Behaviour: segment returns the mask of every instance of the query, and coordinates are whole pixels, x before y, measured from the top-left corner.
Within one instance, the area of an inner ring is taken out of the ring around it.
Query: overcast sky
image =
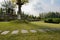
[[[58,11],[56,12],[60,12],[60,0],[29,0],[29,3],[24,4],[22,7],[22,11],[27,14],[39,15],[39,13],[52,11],[54,12]],[[0,0],[0,4],[2,1],[4,0]]]
[[[44,12],[49,12],[50,11],[57,12],[55,11],[60,12],[60,0],[29,0],[29,4],[28,2],[27,4],[22,6],[22,11],[25,11],[23,12],[35,15],[39,15],[39,13]]]

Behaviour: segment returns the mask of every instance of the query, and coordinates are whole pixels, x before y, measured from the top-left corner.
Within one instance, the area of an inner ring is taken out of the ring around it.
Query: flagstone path
[[[42,29],[32,30],[23,30],[25,29],[21,30],[17,30],[9,31],[4,31],[0,30],[0,35],[2,35],[13,34],[11,35],[21,33],[23,34],[30,33],[38,33],[36,32],[45,33],[49,32],[53,31],[51,32],[58,31],[60,32],[60,28],[43,28],[45,29],[40,28]]]

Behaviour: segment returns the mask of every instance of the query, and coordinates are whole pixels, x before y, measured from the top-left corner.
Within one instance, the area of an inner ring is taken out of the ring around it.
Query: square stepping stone
[[[30,33],[26,30],[21,30],[21,33]]]
[[[1,35],[5,35],[9,33],[11,31],[5,31],[1,33]]]
[[[38,31],[34,30],[30,30],[31,33],[36,33]]]
[[[19,30],[14,30],[14,32],[13,30],[11,34],[18,34],[19,32]]]
[[[47,32],[43,29],[38,29],[39,32]]]
[[[46,31],[52,31],[49,29],[43,29]]]

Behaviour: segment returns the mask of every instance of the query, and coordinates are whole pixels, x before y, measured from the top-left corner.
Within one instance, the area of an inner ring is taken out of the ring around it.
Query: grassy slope
[[[27,34],[23,34],[19,33],[18,35],[11,35],[10,33],[4,36],[5,35],[0,35],[0,40],[60,40],[60,32],[53,32],[41,33],[40,32],[33,34],[31,33]],[[18,30],[25,29],[29,30],[32,29],[44,28],[60,28],[59,25],[60,27],[60,24],[52,24],[40,22],[31,22],[30,24],[20,23],[16,23],[4,22],[0,22],[0,30],[4,30],[2,31],[6,30],[10,30],[10,31],[18,29]]]
[[[32,29],[45,28],[60,28],[60,24],[54,24],[41,22],[32,22],[28,24],[22,23],[17,23],[5,22],[0,22],[0,30],[11,30],[20,29],[18,30],[24,29],[28,29],[26,30]]]
[[[42,21],[38,22],[32,22],[33,24],[38,25],[41,27],[45,27],[46,29],[46,27],[51,28],[60,28],[60,24],[56,24],[50,23],[45,23]]]

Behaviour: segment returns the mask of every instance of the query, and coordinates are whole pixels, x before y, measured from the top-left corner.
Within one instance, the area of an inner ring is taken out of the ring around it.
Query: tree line
[[[46,13],[43,13],[39,14],[39,17],[44,18],[60,18],[60,13],[58,12],[50,12]]]
[[[17,18],[20,17],[21,17],[22,21],[23,20],[36,21],[40,21],[41,19],[54,18],[60,18],[60,13],[58,12],[52,12],[44,13],[40,13],[38,17],[31,15],[25,14],[21,12],[21,7],[24,3],[26,1],[22,0],[24,1],[18,0],[17,1],[17,3],[15,4],[14,4],[10,1],[5,1],[0,5],[4,8],[0,8],[0,20],[6,20],[6,21],[14,19],[13,20],[19,19]],[[16,14],[14,9],[16,5],[16,4],[20,7],[17,8],[19,9],[17,13],[18,14]],[[19,15],[20,15],[21,16],[19,16]]]

